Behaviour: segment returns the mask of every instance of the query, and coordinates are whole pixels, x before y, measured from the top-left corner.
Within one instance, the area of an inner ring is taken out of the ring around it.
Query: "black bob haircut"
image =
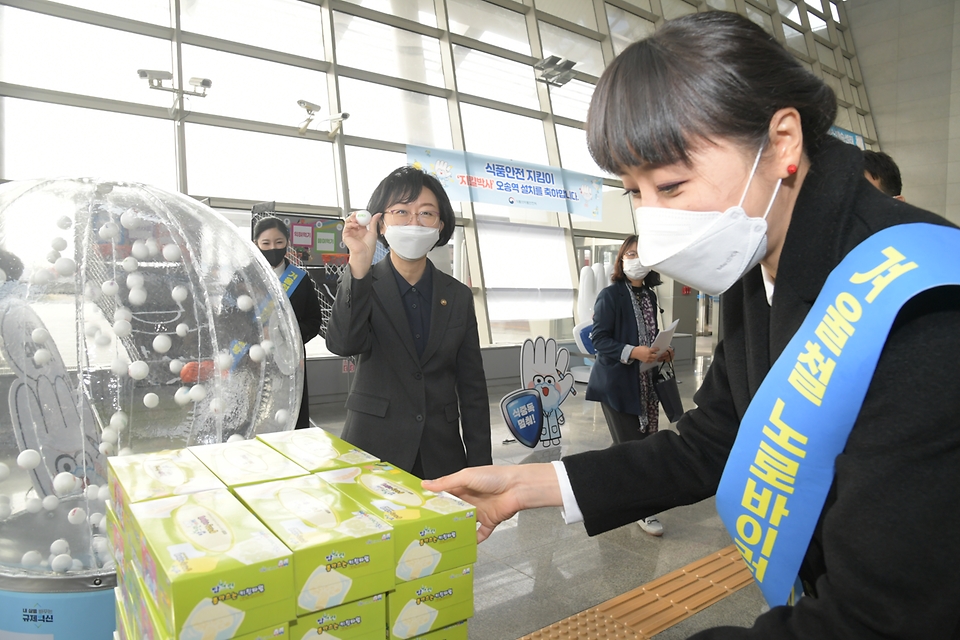
[[[805,152],[810,155],[818,148],[836,117],[836,95],[825,83],[807,70],[769,34],[745,17],[733,13],[712,11],[669,20],[649,38],[631,44],[604,70],[592,98],[586,127],[589,150],[599,167],[620,176],[627,167],[690,163],[691,153],[703,142],[726,138],[745,147],[757,149],[768,140],[770,120],[779,109],[793,107],[800,113]]]
[[[455,216],[448,196],[437,178],[412,166],[404,166],[395,170],[380,182],[368,201],[367,209],[371,214],[382,213],[389,207],[396,204],[408,204],[418,199],[423,188],[427,188],[436,196],[439,206],[440,219],[442,223],[438,241],[434,247],[447,245],[455,230]],[[388,244],[382,233],[382,220],[377,230],[381,242],[387,247]]]
[[[278,229],[285,237],[289,242],[290,236],[290,231],[288,227],[281,219],[274,216],[266,216],[262,218],[255,224],[253,237],[255,242],[262,233],[270,229]]]
[[[863,150],[864,169],[875,179],[879,182],[881,191],[892,197],[901,196],[902,186],[902,178],[898,167],[892,157],[885,153],[868,150]]]

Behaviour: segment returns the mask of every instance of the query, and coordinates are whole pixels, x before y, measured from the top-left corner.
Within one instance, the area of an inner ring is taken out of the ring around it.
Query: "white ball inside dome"
[[[159,398],[157,394],[152,392],[144,395],[143,401],[144,405],[148,408],[156,408],[159,404]]]
[[[48,511],[52,511],[57,509],[60,503],[60,501],[58,497],[54,495],[48,495],[42,499],[42,505],[44,509]]]
[[[115,429],[119,432],[125,430],[129,423],[129,420],[124,411],[117,411],[110,417],[109,426]]]
[[[127,209],[120,217],[120,222],[122,226],[128,229],[135,229],[139,227],[141,220],[134,209]]]
[[[145,361],[137,360],[139,361],[132,362],[128,368],[128,375],[135,380],[143,380],[149,375],[149,366]]]
[[[47,255],[46,258],[49,263],[54,264],[61,258],[61,253],[55,250],[51,250]]]
[[[185,301],[188,296],[188,290],[186,287],[178,285],[173,288],[171,292],[171,298],[176,302],[181,302]]]
[[[50,337],[49,332],[43,328],[35,328],[31,333],[31,338],[35,344],[42,344],[48,341]]]
[[[116,295],[119,291],[119,284],[114,280],[106,280],[101,286],[101,290],[104,295],[108,296],[112,296]]]
[[[170,372],[176,375],[179,375],[183,368],[184,364],[181,360],[177,359],[172,359],[169,364],[169,368]]]
[[[133,257],[139,260],[145,260],[150,256],[146,243],[142,240],[136,240],[131,247],[131,253]]]
[[[130,447],[124,447],[119,450],[118,455],[121,456],[128,456],[133,454],[133,449]]]
[[[176,261],[180,259],[182,254],[180,249],[177,245],[173,244],[166,244],[162,250],[162,254],[165,260],[170,261]]]
[[[244,441],[245,439],[242,435],[238,434],[234,434],[229,437],[228,437],[227,441],[228,443]]]
[[[119,356],[113,360],[110,367],[113,374],[119,377],[123,377],[127,375],[129,365],[129,361],[123,356]]]
[[[70,570],[75,571],[80,571],[84,569],[83,562],[77,558],[73,558]]]
[[[101,501],[107,501],[110,497],[109,487],[106,485],[102,485],[99,489],[97,498]]]
[[[128,300],[132,306],[141,306],[146,302],[147,296],[147,291],[143,288],[135,288],[128,291]]]
[[[262,361],[266,355],[264,349],[259,345],[252,345],[249,350],[248,354],[251,360],[258,363]]]
[[[4,463],[0,463],[0,477],[0,481],[6,480],[10,475],[10,470],[9,466]]]
[[[21,564],[26,568],[33,568],[39,566],[43,558],[41,553],[35,550],[31,550],[24,553],[21,560]]]
[[[139,267],[139,262],[134,256],[129,256],[123,260],[121,264],[122,268],[128,273],[136,271]]]
[[[53,250],[60,252],[64,251],[67,248],[68,244],[66,239],[62,237],[57,236],[52,239],[50,244]]]
[[[122,306],[118,306],[114,313],[113,317],[115,321],[121,320],[125,320],[129,322],[133,320],[133,315],[130,310]]]
[[[39,513],[43,508],[41,499],[34,497],[26,499],[24,507],[27,512],[32,513]]]
[[[76,270],[76,264],[73,259],[66,257],[61,257],[56,260],[54,268],[60,276],[69,276],[74,274]]]
[[[58,495],[64,495],[73,492],[77,478],[72,474],[68,472],[59,472],[54,478],[53,484],[54,490]]]
[[[132,326],[130,322],[126,320],[117,320],[113,325],[114,332],[118,337],[123,338],[130,336],[132,332]]]
[[[163,354],[168,352],[172,346],[172,342],[169,336],[165,334],[159,334],[153,339],[152,346],[155,352]]]
[[[261,347],[264,349],[265,353],[269,355],[272,351],[274,346],[272,341],[268,340],[261,341]]]
[[[51,282],[53,278],[49,271],[43,270],[34,271],[34,272],[31,276],[30,281],[32,285],[42,286],[47,284]]]
[[[229,370],[232,366],[234,361],[232,356],[228,353],[221,353],[217,355],[215,360],[217,369],[221,371],[225,371]]]
[[[185,323],[180,323],[175,327],[176,334],[180,337],[186,337],[189,332],[189,326]]]
[[[104,456],[110,456],[114,455],[115,451],[114,445],[105,442],[101,442],[98,448],[99,452]]]
[[[77,507],[70,510],[67,515],[68,522],[71,524],[77,525],[81,524],[85,522],[87,517],[86,511],[83,508]]]
[[[68,554],[62,554],[55,556],[50,565],[53,571],[59,573],[64,573],[72,568],[73,564],[73,558]]]
[[[242,295],[237,298],[237,307],[242,311],[250,311],[254,306],[254,301],[250,296],[246,295]]]
[[[119,439],[119,434],[114,428],[110,427],[106,427],[102,430],[101,437],[101,441],[113,444],[117,444]]]
[[[29,471],[37,468],[40,464],[42,460],[39,452],[33,449],[26,449],[19,454],[17,458],[17,463],[20,468]]]
[[[109,334],[100,331],[94,336],[94,343],[98,346],[105,347],[111,344],[112,340]]]
[[[37,350],[34,354],[33,359],[35,363],[39,368],[49,363],[52,359],[52,353],[48,349],[42,348]]]
[[[120,228],[116,223],[108,222],[101,226],[98,232],[99,237],[104,240],[114,240],[120,237]]]
[[[91,524],[95,527],[99,527],[104,518],[104,514],[97,512],[92,512],[88,518]],[[94,541],[95,545],[97,540],[102,540],[106,542],[103,538],[95,538]]]
[[[88,338],[94,338],[100,330],[99,325],[94,322],[86,322],[84,328],[84,335]]]
[[[362,226],[365,227],[370,224],[371,218],[371,214],[366,210],[360,210],[356,212],[355,217],[357,223]]]
[[[65,230],[70,228],[73,224],[73,220],[68,216],[63,216],[58,219],[57,224],[58,227]]]
[[[181,387],[177,389],[174,395],[174,400],[178,405],[182,406],[186,405],[190,403],[190,398],[189,394],[190,390],[188,387]]]
[[[84,496],[86,499],[91,501],[96,500],[99,492],[99,486],[95,484],[89,484],[84,490]]]
[[[221,413],[223,409],[223,401],[219,398],[212,398],[209,404],[209,410],[215,414]]]
[[[287,410],[281,409],[276,412],[275,417],[276,422],[282,425],[286,425],[289,419],[290,414]]]
[[[194,402],[198,402],[202,400],[206,397],[206,390],[204,386],[200,384],[197,384],[192,387],[189,392],[189,396],[190,400]]]
[[[66,539],[60,538],[51,543],[50,549],[50,553],[54,555],[69,554],[70,550],[69,544]]]
[[[138,288],[142,288],[144,285],[144,278],[142,274],[138,272],[132,272],[127,275],[126,280],[126,284],[129,289]]]
[[[159,255],[160,251],[159,245],[155,239],[151,237],[146,239],[145,243],[149,253],[149,255],[154,257]]]

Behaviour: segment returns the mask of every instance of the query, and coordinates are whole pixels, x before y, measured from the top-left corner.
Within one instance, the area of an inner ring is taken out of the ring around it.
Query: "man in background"
[[[900,201],[906,201],[901,194],[902,186],[901,174],[898,167],[892,158],[887,153],[864,150],[864,171],[866,179],[877,188],[888,195]]]

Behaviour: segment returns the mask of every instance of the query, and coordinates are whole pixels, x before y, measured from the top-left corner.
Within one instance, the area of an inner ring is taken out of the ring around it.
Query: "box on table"
[[[394,585],[394,547],[391,527],[372,515],[354,501],[315,476],[304,476],[295,478],[239,487],[235,490],[238,498],[292,551],[297,609],[297,616],[389,591]]]
[[[386,624],[386,598],[384,594],[379,594],[369,598],[360,600],[299,617],[294,625],[290,626],[291,640],[384,640]]]
[[[133,525],[127,514],[128,506],[138,502],[177,495],[185,495],[224,487],[223,483],[201,462],[186,449],[181,449],[125,456],[112,456],[108,458],[108,484],[112,505],[117,521],[125,530]]]
[[[475,563],[477,554],[475,507],[445,492],[438,494],[422,489],[420,479],[387,463],[375,463],[368,465],[318,473],[319,477],[358,502],[392,526],[396,560],[396,580],[400,582],[416,579],[446,569]]]
[[[130,511],[142,536],[136,564],[148,595],[152,597],[169,633],[178,637],[231,638],[281,624],[295,619],[292,555],[289,549],[225,488],[194,494],[153,500],[132,505]]]
[[[114,560],[118,579],[122,578],[122,575],[132,563],[131,554],[135,553],[134,537],[132,535],[133,526],[122,526],[110,503],[105,508],[104,520],[106,524],[107,539],[111,555]]]
[[[317,427],[257,435],[258,439],[279,452],[310,472],[329,470],[380,461],[376,457]]]
[[[116,627],[115,636],[120,640],[135,640],[127,617],[126,608],[126,604],[119,588],[115,588],[116,608]]]
[[[244,485],[304,475],[307,471],[264,443],[254,439],[235,442],[195,446],[188,449],[226,485],[231,488]]]
[[[429,576],[398,584],[393,592],[387,594],[388,631],[390,640],[405,640],[465,620],[473,615],[473,566],[469,565],[438,572]]]
[[[468,640],[468,622],[464,620],[443,628],[428,632],[426,634],[415,636],[409,640]]]

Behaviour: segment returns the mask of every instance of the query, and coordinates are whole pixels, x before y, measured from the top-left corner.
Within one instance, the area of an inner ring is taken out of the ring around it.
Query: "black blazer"
[[[422,357],[418,357],[394,275],[387,257],[372,267],[371,272],[361,280],[354,279],[348,267],[341,278],[327,330],[326,348],[341,356],[360,355],[356,373],[346,404],[348,411],[342,435],[345,440],[409,472],[413,467],[419,450],[425,478],[437,478],[465,467],[492,464],[489,403],[479,344],[478,328],[471,289],[436,269],[428,260],[427,268],[434,269],[429,339]]]
[[[642,412],[639,390],[639,376],[640,362],[634,361],[629,364],[623,364],[620,359],[624,345],[639,346],[639,337],[631,290],[628,283],[616,282],[602,289],[594,304],[593,325],[591,340],[597,351],[597,359],[591,371],[586,392],[586,400],[602,402],[620,412],[639,416]],[[657,307],[656,294],[647,287],[655,311]]]
[[[318,335],[321,323],[321,310],[317,290],[314,282],[307,272],[305,277],[294,291],[288,298],[294,311],[304,345]],[[289,266],[289,260],[284,262]]]
[[[815,594],[792,608],[776,607],[759,617],[753,629],[720,628],[699,633],[696,638],[828,639],[833,638],[960,638],[960,534],[960,383],[955,369],[960,356],[960,288],[942,287],[917,296],[902,309],[887,340],[861,410],[842,454],[836,458],[834,483],[801,568],[801,577]],[[773,363],[799,327],[832,269],[861,241],[883,228],[910,222],[951,223],[882,194],[864,179],[861,150],[830,139],[823,144],[799,193],[781,255],[772,306],[767,305],[759,265],[722,296],[724,336],[695,400],[697,407],[678,421],[678,433],[663,430],[644,440],[563,458],[589,533],[595,534],[680,505],[697,502],[713,495],[746,408]]]

